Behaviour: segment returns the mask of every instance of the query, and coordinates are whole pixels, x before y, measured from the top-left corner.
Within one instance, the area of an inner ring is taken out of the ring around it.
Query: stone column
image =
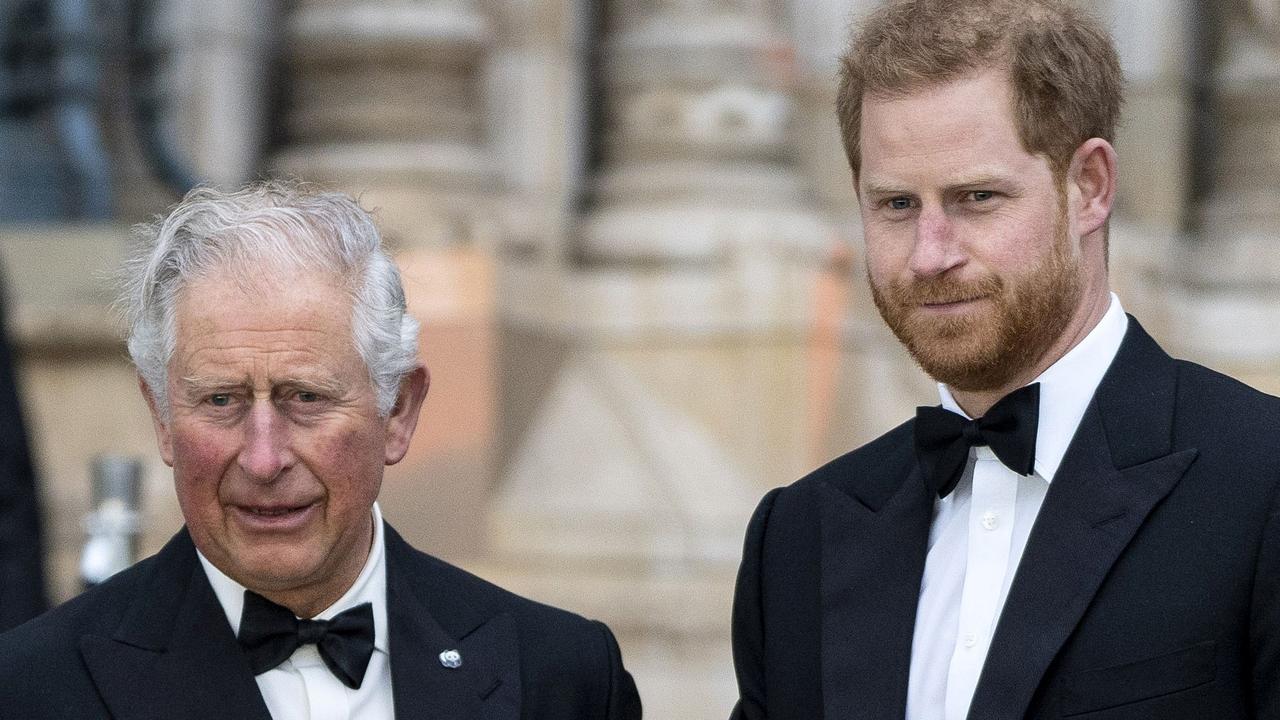
[[[210,0],[201,3],[182,0],[150,0],[136,3],[112,3],[106,32],[120,44],[109,57],[103,113],[112,152],[114,180],[119,192],[116,217],[128,222],[147,218],[175,202],[188,187],[171,187],[168,183],[202,182],[236,187],[261,173],[270,129],[270,106],[279,36],[280,3],[274,0]],[[162,148],[183,178],[166,181],[147,146]],[[137,38],[128,36],[133,21],[139,22]],[[145,64],[130,73],[126,66],[141,61]],[[154,126],[138,116],[155,114]],[[125,47],[127,39],[137,46]]]
[[[616,265],[648,260],[669,263],[744,261],[754,253],[821,251],[825,239],[815,220],[807,186],[793,164],[793,49],[778,27],[769,2],[730,2],[606,3],[611,33],[604,63],[605,123],[603,161],[595,180],[595,209],[587,217],[580,238],[580,251],[591,261]]]
[[[879,4],[881,0],[791,0],[788,10],[793,24],[793,35],[797,40],[797,60],[799,87],[799,99],[797,111],[801,157],[808,174],[815,178],[818,192],[825,205],[848,222],[850,235],[857,235],[857,201],[854,195],[850,168],[844,152],[835,110],[839,58],[848,47],[851,25]]]
[[[236,185],[252,179],[260,170],[269,127],[268,105],[275,58],[279,13],[275,3],[256,0],[211,0],[195,3],[167,0],[158,4],[157,33],[169,43],[164,77],[174,101],[167,130],[197,180],[226,185]]]
[[[503,252],[538,257],[553,267],[563,259],[576,210],[575,205],[582,181],[582,159],[587,143],[582,113],[585,76],[591,71],[585,61],[591,50],[590,17],[572,0],[490,0],[497,35],[486,77],[488,120],[492,151],[499,160],[499,170],[509,191],[506,203],[507,226],[501,239]]]
[[[1212,190],[1202,211],[1207,242],[1217,242],[1228,238],[1274,246],[1280,226],[1280,16],[1280,0],[1241,0],[1222,4],[1224,34],[1220,56],[1214,73],[1217,89],[1214,118],[1220,136],[1212,168]]]
[[[1108,0],[1099,7],[1113,34],[1125,76],[1125,105],[1116,143],[1121,157],[1121,190],[1116,211],[1128,221],[1168,232],[1177,232],[1184,220],[1184,201],[1188,193],[1190,160],[1188,150],[1192,99],[1188,89],[1196,45],[1192,0]]]
[[[282,130],[286,143],[273,162],[278,171],[332,184],[361,195],[368,205],[380,208],[384,231],[401,246],[440,248],[492,247],[500,225],[494,218],[499,183],[485,128],[483,81],[484,63],[493,43],[493,23],[474,0],[301,0],[286,18],[286,55],[288,79]]]
[[[1200,207],[1199,236],[1188,243],[1175,263],[1171,324],[1178,345],[1191,355],[1271,392],[1280,391],[1280,336],[1275,331],[1276,308],[1280,306],[1280,17],[1280,3],[1275,0],[1239,0],[1214,6],[1221,15],[1222,38],[1213,71],[1215,90],[1213,113],[1215,146],[1210,151],[1208,192]]]
[[[1140,319],[1147,329],[1163,340],[1170,338],[1168,291],[1168,279],[1185,234],[1195,161],[1191,151],[1195,109],[1194,76],[1203,60],[1196,54],[1208,51],[1207,28],[1196,22],[1197,9],[1191,0],[1106,0],[1096,8],[1110,26],[1126,77],[1125,102],[1115,144],[1119,155],[1120,185],[1111,224],[1110,249],[1110,280],[1126,309]]]
[[[503,295],[507,346],[502,353],[505,464],[490,516],[496,577],[537,597],[607,620],[618,632],[653,717],[721,718],[735,696],[727,634],[731,594],[746,521],[764,489],[796,479],[811,463],[812,329],[817,286],[829,248],[837,242],[796,162],[793,50],[775,4],[756,0],[653,2],[604,2],[604,39],[597,95],[603,117],[599,162],[589,171],[590,202],[555,269],[514,258],[506,262]]]

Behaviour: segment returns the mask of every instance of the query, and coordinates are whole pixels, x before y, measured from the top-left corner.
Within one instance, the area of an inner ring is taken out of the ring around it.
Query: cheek
[[[187,429],[179,429],[174,432],[172,442],[175,471],[181,471],[188,474],[204,472],[213,468],[219,468],[234,457],[237,451],[237,445],[233,439],[215,431]]]
[[[354,462],[368,452],[368,448],[371,443],[370,433],[359,428],[343,427],[337,428],[318,429],[298,437],[298,446],[307,448],[312,456],[344,464]]]
[[[1031,263],[1047,255],[1053,250],[1061,225],[1060,216],[1055,206],[1047,203],[1043,206],[1029,209],[1024,212],[1010,215],[1001,222],[1003,240],[1002,248],[1010,262]]]
[[[362,478],[379,477],[383,466],[384,441],[377,433],[364,429],[347,429],[342,431],[315,434],[299,443],[300,454],[305,454],[304,460],[313,475],[320,478],[344,479],[344,484],[359,483]]]
[[[887,287],[907,266],[905,259],[899,259],[888,253],[882,248],[872,248],[868,243],[865,259],[867,278],[874,287]]]
[[[866,262],[869,272],[878,278],[892,276],[908,264],[914,243],[913,232],[906,223],[889,226],[875,224],[864,226],[864,245]]]
[[[1052,230],[1035,227],[1027,227],[1021,237],[1023,241],[1005,248],[1003,254],[998,260],[1006,275],[1012,278],[1035,276],[1037,270],[1043,267],[1057,249]]]
[[[219,480],[225,473],[228,464],[235,460],[236,444],[220,437],[217,433],[176,430],[172,437],[173,461],[173,471],[176,489],[181,503],[185,505],[190,501],[205,497],[216,497],[220,486]]]

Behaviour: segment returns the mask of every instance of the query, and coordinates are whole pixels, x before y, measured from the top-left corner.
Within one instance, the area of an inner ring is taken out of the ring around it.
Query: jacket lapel
[[[517,635],[514,617],[505,613],[487,617],[451,593],[459,589],[438,576],[432,560],[415,551],[386,524],[388,608],[392,683],[397,718],[463,718],[479,720],[519,720],[521,692]],[[442,663],[441,652],[456,651],[462,663],[453,669]]]
[[[232,717],[250,720],[271,720],[253,675],[195,555],[195,550],[184,528],[158,553],[117,629],[110,635],[84,635],[79,648],[91,676],[114,720],[136,720],[175,717],[210,720]]]
[[[872,492],[846,492],[827,485],[821,485],[822,549],[821,601],[822,605],[822,661],[824,717],[830,718],[887,719],[904,717],[914,624],[934,500],[924,484],[912,453],[906,481],[887,499]],[[900,465],[893,474],[904,476]]]
[[[1049,666],[1080,621],[1111,568],[1154,507],[1172,490],[1198,455],[1195,449],[1172,450],[1176,365],[1130,317],[1130,328],[1115,360],[1103,380],[1052,483],[1032,531],[998,623],[970,709],[969,718],[1023,718]]]

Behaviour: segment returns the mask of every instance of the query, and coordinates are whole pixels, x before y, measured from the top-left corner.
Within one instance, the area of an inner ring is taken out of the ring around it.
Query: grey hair
[[[393,408],[403,378],[415,368],[419,324],[406,310],[405,296],[398,269],[385,250],[372,216],[347,194],[323,191],[298,181],[260,181],[230,192],[204,186],[192,190],[164,216],[134,228],[135,247],[124,267],[119,305],[128,328],[128,350],[140,376],[149,388],[163,417],[169,417],[168,366],[176,346],[175,306],[182,290],[191,280],[209,277],[212,272],[232,273],[233,280],[247,284],[249,269],[265,267],[275,271],[320,270],[340,278],[352,298],[352,339],[376,391],[378,412],[385,418]]]

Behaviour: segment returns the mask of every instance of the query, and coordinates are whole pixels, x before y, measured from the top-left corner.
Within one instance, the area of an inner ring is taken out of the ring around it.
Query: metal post
[[[128,567],[137,560],[140,531],[139,505],[141,480],[141,463],[137,458],[107,455],[94,458],[92,474],[92,510],[85,518],[84,526],[88,536],[81,556],[80,571],[82,583],[86,589],[104,581],[117,572]]]

